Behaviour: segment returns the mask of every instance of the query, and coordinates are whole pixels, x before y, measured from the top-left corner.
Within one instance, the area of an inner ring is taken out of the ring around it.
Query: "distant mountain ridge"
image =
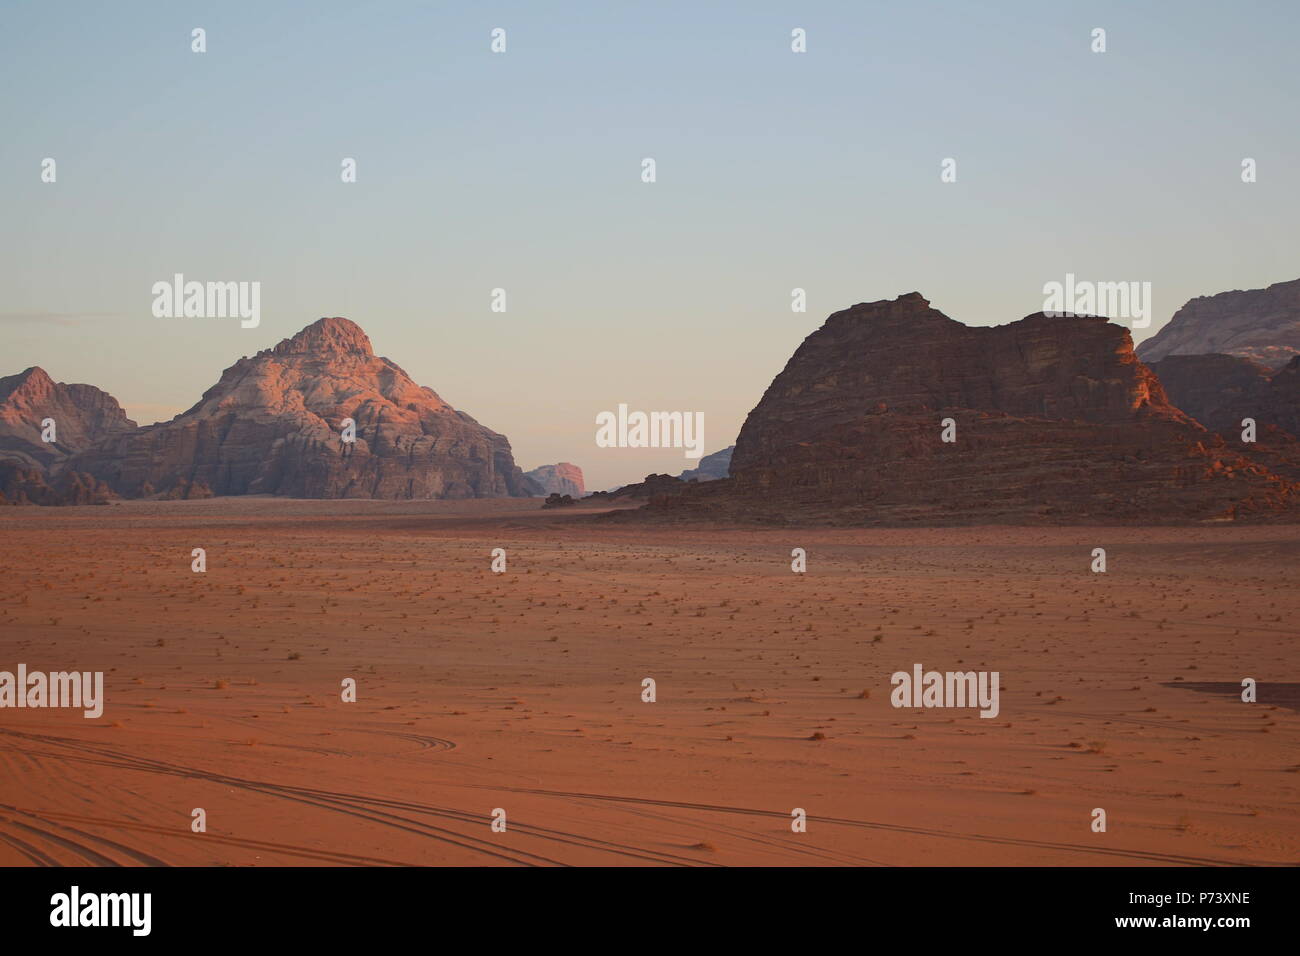
[[[682,472],[677,478],[684,481],[706,481],[722,479],[728,477],[730,470],[730,465],[735,446],[731,445],[719,451],[705,456],[701,458],[697,467]]]
[[[747,418],[735,445],[707,456],[677,478],[661,474],[594,499],[649,501],[650,515],[842,523],[1064,522],[1297,519],[1300,510],[1300,356],[1276,371],[1235,354],[1170,355],[1148,366],[1137,358],[1127,331],[1101,317],[1033,315],[1002,326],[968,327],[935,310],[918,292],[838,311],[802,343]],[[319,498],[453,498],[584,494],[582,470],[566,461],[522,473],[506,439],[415,382],[391,360],[377,356],[359,325],[335,316],[320,319],[272,347],[233,363],[195,405],[170,421],[137,428],[113,397],[93,386],[56,383],[37,366],[0,379],[0,495],[7,502],[57,504],[102,502],[115,495],[181,498],[250,494]],[[1251,347],[1278,358],[1290,326],[1281,319],[1269,326],[1283,338],[1270,340],[1255,327]],[[1270,287],[1266,313],[1274,318],[1299,281]],[[1242,441],[1241,420],[1257,420],[1257,441]],[[53,419],[57,440],[43,442],[41,422]],[[939,439],[941,422],[954,441]]]
[[[557,464],[540,466],[525,473],[526,477],[536,482],[544,493],[576,496],[580,496],[585,493],[584,479],[582,469],[572,463],[562,462]]]
[[[70,456],[68,466],[95,476],[123,496],[169,493],[179,496],[266,494],[314,498],[458,498],[538,495],[541,489],[515,465],[508,440],[442,400],[432,389],[418,386],[391,360],[376,356],[363,329],[346,318],[322,318],[288,339],[231,365],[193,407],[169,421],[114,434]],[[355,423],[355,441],[344,441],[343,428],[349,418]]]
[[[1243,357],[1275,370],[1287,364],[1300,350],[1300,279],[1272,284],[1264,289],[1230,291],[1192,299],[1184,305],[1156,335],[1142,342],[1136,349],[1138,357],[1149,364],[1173,355],[1221,353]]]

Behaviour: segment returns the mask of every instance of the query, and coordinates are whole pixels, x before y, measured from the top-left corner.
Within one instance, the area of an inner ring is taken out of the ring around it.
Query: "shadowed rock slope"
[[[1150,365],[1161,379],[1172,402],[1209,429],[1220,434],[1231,445],[1241,441],[1245,420],[1254,420],[1256,441],[1248,447],[1250,456],[1290,479],[1300,481],[1300,368],[1300,356],[1295,357],[1283,368],[1273,371],[1247,358],[1223,354],[1171,355]]]
[[[1296,519],[1300,503],[1300,487],[1251,456],[1248,446],[1209,432],[1169,401],[1156,375],[1135,357],[1128,331],[1099,317],[1048,317],[1040,313],[1000,327],[967,327],[935,310],[914,292],[894,300],[862,304],[835,314],[804,341],[749,415],[736,442],[729,479],[668,489],[652,497],[645,516],[852,524],[1024,522],[1087,523]],[[956,442],[942,442],[942,419],[954,422]]]

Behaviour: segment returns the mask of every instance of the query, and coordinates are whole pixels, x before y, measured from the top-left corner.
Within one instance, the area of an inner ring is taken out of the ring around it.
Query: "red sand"
[[[538,511],[538,501],[410,502],[291,501],[253,498],[0,511],[6,591],[0,603],[0,669],[104,670],[107,702],[99,721],[69,710],[0,710],[0,864],[941,864],[1295,864],[1300,858],[1300,736],[1296,638],[1298,527],[726,531],[596,525],[571,512]],[[939,670],[998,670],[1003,688],[997,720],[966,710],[891,708],[889,675],[918,663]],[[1242,677],[1260,681],[1259,703],[1240,702]],[[1108,574],[1089,572],[1093,547],[1108,549]],[[790,572],[791,548],[808,550],[808,574]],[[192,548],[207,549],[207,573],[190,571]],[[641,703],[641,679],[657,680],[657,703]],[[340,681],[356,678],[358,702],[340,701]],[[492,574],[490,551],[506,548],[508,571]],[[807,809],[807,833],[790,831],[793,808]],[[1091,832],[1093,808],[1107,810],[1108,832]],[[206,810],[207,833],[191,833],[191,810]],[[493,808],[507,811],[507,832],[490,830]]]

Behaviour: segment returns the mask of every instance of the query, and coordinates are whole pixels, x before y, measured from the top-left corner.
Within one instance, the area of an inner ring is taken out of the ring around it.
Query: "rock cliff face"
[[[1300,439],[1300,355],[1270,377],[1267,397],[1261,402],[1263,409],[1261,415],[1270,422]]]
[[[1300,355],[1275,373],[1247,358],[1220,354],[1205,355],[1171,355],[1151,366],[1161,379],[1171,400],[1207,428],[1222,435],[1229,446],[1240,445],[1244,419],[1254,419],[1256,441],[1245,447],[1250,457],[1287,478],[1300,481],[1300,379]]]
[[[267,494],[317,498],[459,498],[533,495],[541,490],[515,466],[507,439],[450,406],[429,388],[418,386],[392,361],[374,355],[369,339],[357,324],[342,318],[323,318],[275,346],[232,364],[194,407],[173,419],[105,441],[75,457],[71,465],[107,482],[117,492],[127,495],[159,493],[180,496]],[[344,419],[355,420],[355,442],[343,441]]]
[[[1000,327],[966,327],[933,309],[914,292],[894,300],[860,305],[835,314],[805,340],[747,418],[737,441],[728,480],[692,485],[651,498],[651,511],[666,515],[752,517],[757,520],[846,523],[1057,522],[1078,523],[1300,517],[1300,487],[1249,455],[1249,447],[1210,433],[1169,402],[1158,378],[1134,356],[1128,331],[1101,318],[1032,316]],[[943,419],[952,419],[956,441],[943,442]]]
[[[1151,363],[1173,355],[1223,353],[1248,358],[1270,369],[1281,368],[1300,352],[1300,279],[1270,285],[1264,289],[1234,291],[1193,299],[1184,305],[1160,331],[1137,348],[1137,354],[1144,362]]]
[[[1259,426],[1274,425],[1294,435],[1300,435],[1300,357],[1293,358],[1287,366],[1275,372],[1247,358],[1223,354],[1172,355],[1150,365],[1162,382],[1171,401],[1209,429],[1227,434],[1240,433],[1242,418],[1254,418]]]
[[[1040,313],[1005,326],[969,328],[935,310],[916,292],[893,300],[860,305],[832,315],[820,329],[807,338],[774,381],[743,425],[730,465],[733,475],[763,463],[773,454],[831,426],[858,421],[887,412],[894,415],[950,409],[977,409],[1016,417],[1124,423],[1153,416],[1184,422],[1188,419],[1170,406],[1156,377],[1134,357],[1126,331],[1100,317],[1050,318]]]
[[[525,473],[526,477],[537,483],[543,493],[576,496],[580,496],[585,493],[583,473],[578,466],[565,462],[541,466]]]
[[[705,456],[700,459],[699,464],[696,468],[684,471],[678,476],[681,481],[708,481],[726,478],[730,472],[730,465],[735,445]]]
[[[90,385],[55,383],[42,368],[33,367],[17,374],[0,378],[0,458],[16,461],[45,470],[56,470],[69,456],[111,436],[131,432],[136,426],[112,396]],[[42,442],[42,420],[54,419],[56,442]]]

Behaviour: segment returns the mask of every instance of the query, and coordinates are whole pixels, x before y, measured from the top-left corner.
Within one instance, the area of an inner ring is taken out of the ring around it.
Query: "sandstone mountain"
[[[968,327],[947,317],[914,292],[891,301],[861,304],[833,315],[804,341],[749,415],[736,442],[729,479],[672,488],[651,497],[650,516],[725,517],[777,522],[812,521],[849,524],[1015,522],[1099,523],[1300,517],[1300,487],[1251,456],[1248,446],[1209,432],[1169,401],[1156,375],[1135,358],[1128,331],[1099,317],[1047,317],[1041,313],[998,327]],[[955,442],[943,442],[941,423],[947,418],[955,428]]]
[[[525,473],[526,477],[536,482],[543,493],[576,496],[581,496],[585,491],[582,469],[570,463],[562,462],[557,464],[541,466]]]
[[[431,389],[416,385],[398,365],[374,354],[369,339],[358,325],[344,318],[323,318],[272,348],[232,364],[192,408],[171,420],[114,437],[74,457],[69,466],[93,475],[124,495],[166,494],[172,496],[267,494],[314,498],[460,498],[535,495],[541,490],[514,465],[508,440],[448,405]],[[355,421],[355,442],[343,441],[344,419]]]
[[[1156,335],[1144,341],[1137,349],[1138,356],[1148,364],[1173,355],[1223,353],[1248,358],[1270,369],[1280,368],[1300,352],[1300,279],[1272,284],[1264,289],[1228,292],[1193,299],[1184,305]]]
[[[705,456],[700,459],[697,468],[684,471],[677,477],[684,481],[708,481],[726,478],[730,472],[730,465],[735,446],[733,445],[716,452]]]
[[[55,383],[43,369],[34,366],[20,373],[0,378],[0,459],[12,460],[47,471],[56,471],[69,456],[113,435],[128,433],[137,427],[111,395],[90,385]],[[42,421],[53,418],[55,442],[42,442]]]
[[[1244,420],[1253,419],[1256,431],[1255,442],[1249,448],[1249,455],[1285,477],[1300,481],[1300,356],[1295,357],[1283,368],[1274,372],[1246,358],[1221,354],[1203,355],[1171,355],[1151,365],[1174,403],[1212,431],[1219,433],[1231,444],[1241,440]]]
[[[1149,365],[1161,380],[1172,402],[1211,430],[1226,433],[1240,432],[1242,418],[1254,418],[1260,426],[1275,425],[1293,435],[1300,436],[1300,356],[1295,357],[1281,369],[1273,371],[1247,358],[1227,354],[1179,355],[1170,356]]]

